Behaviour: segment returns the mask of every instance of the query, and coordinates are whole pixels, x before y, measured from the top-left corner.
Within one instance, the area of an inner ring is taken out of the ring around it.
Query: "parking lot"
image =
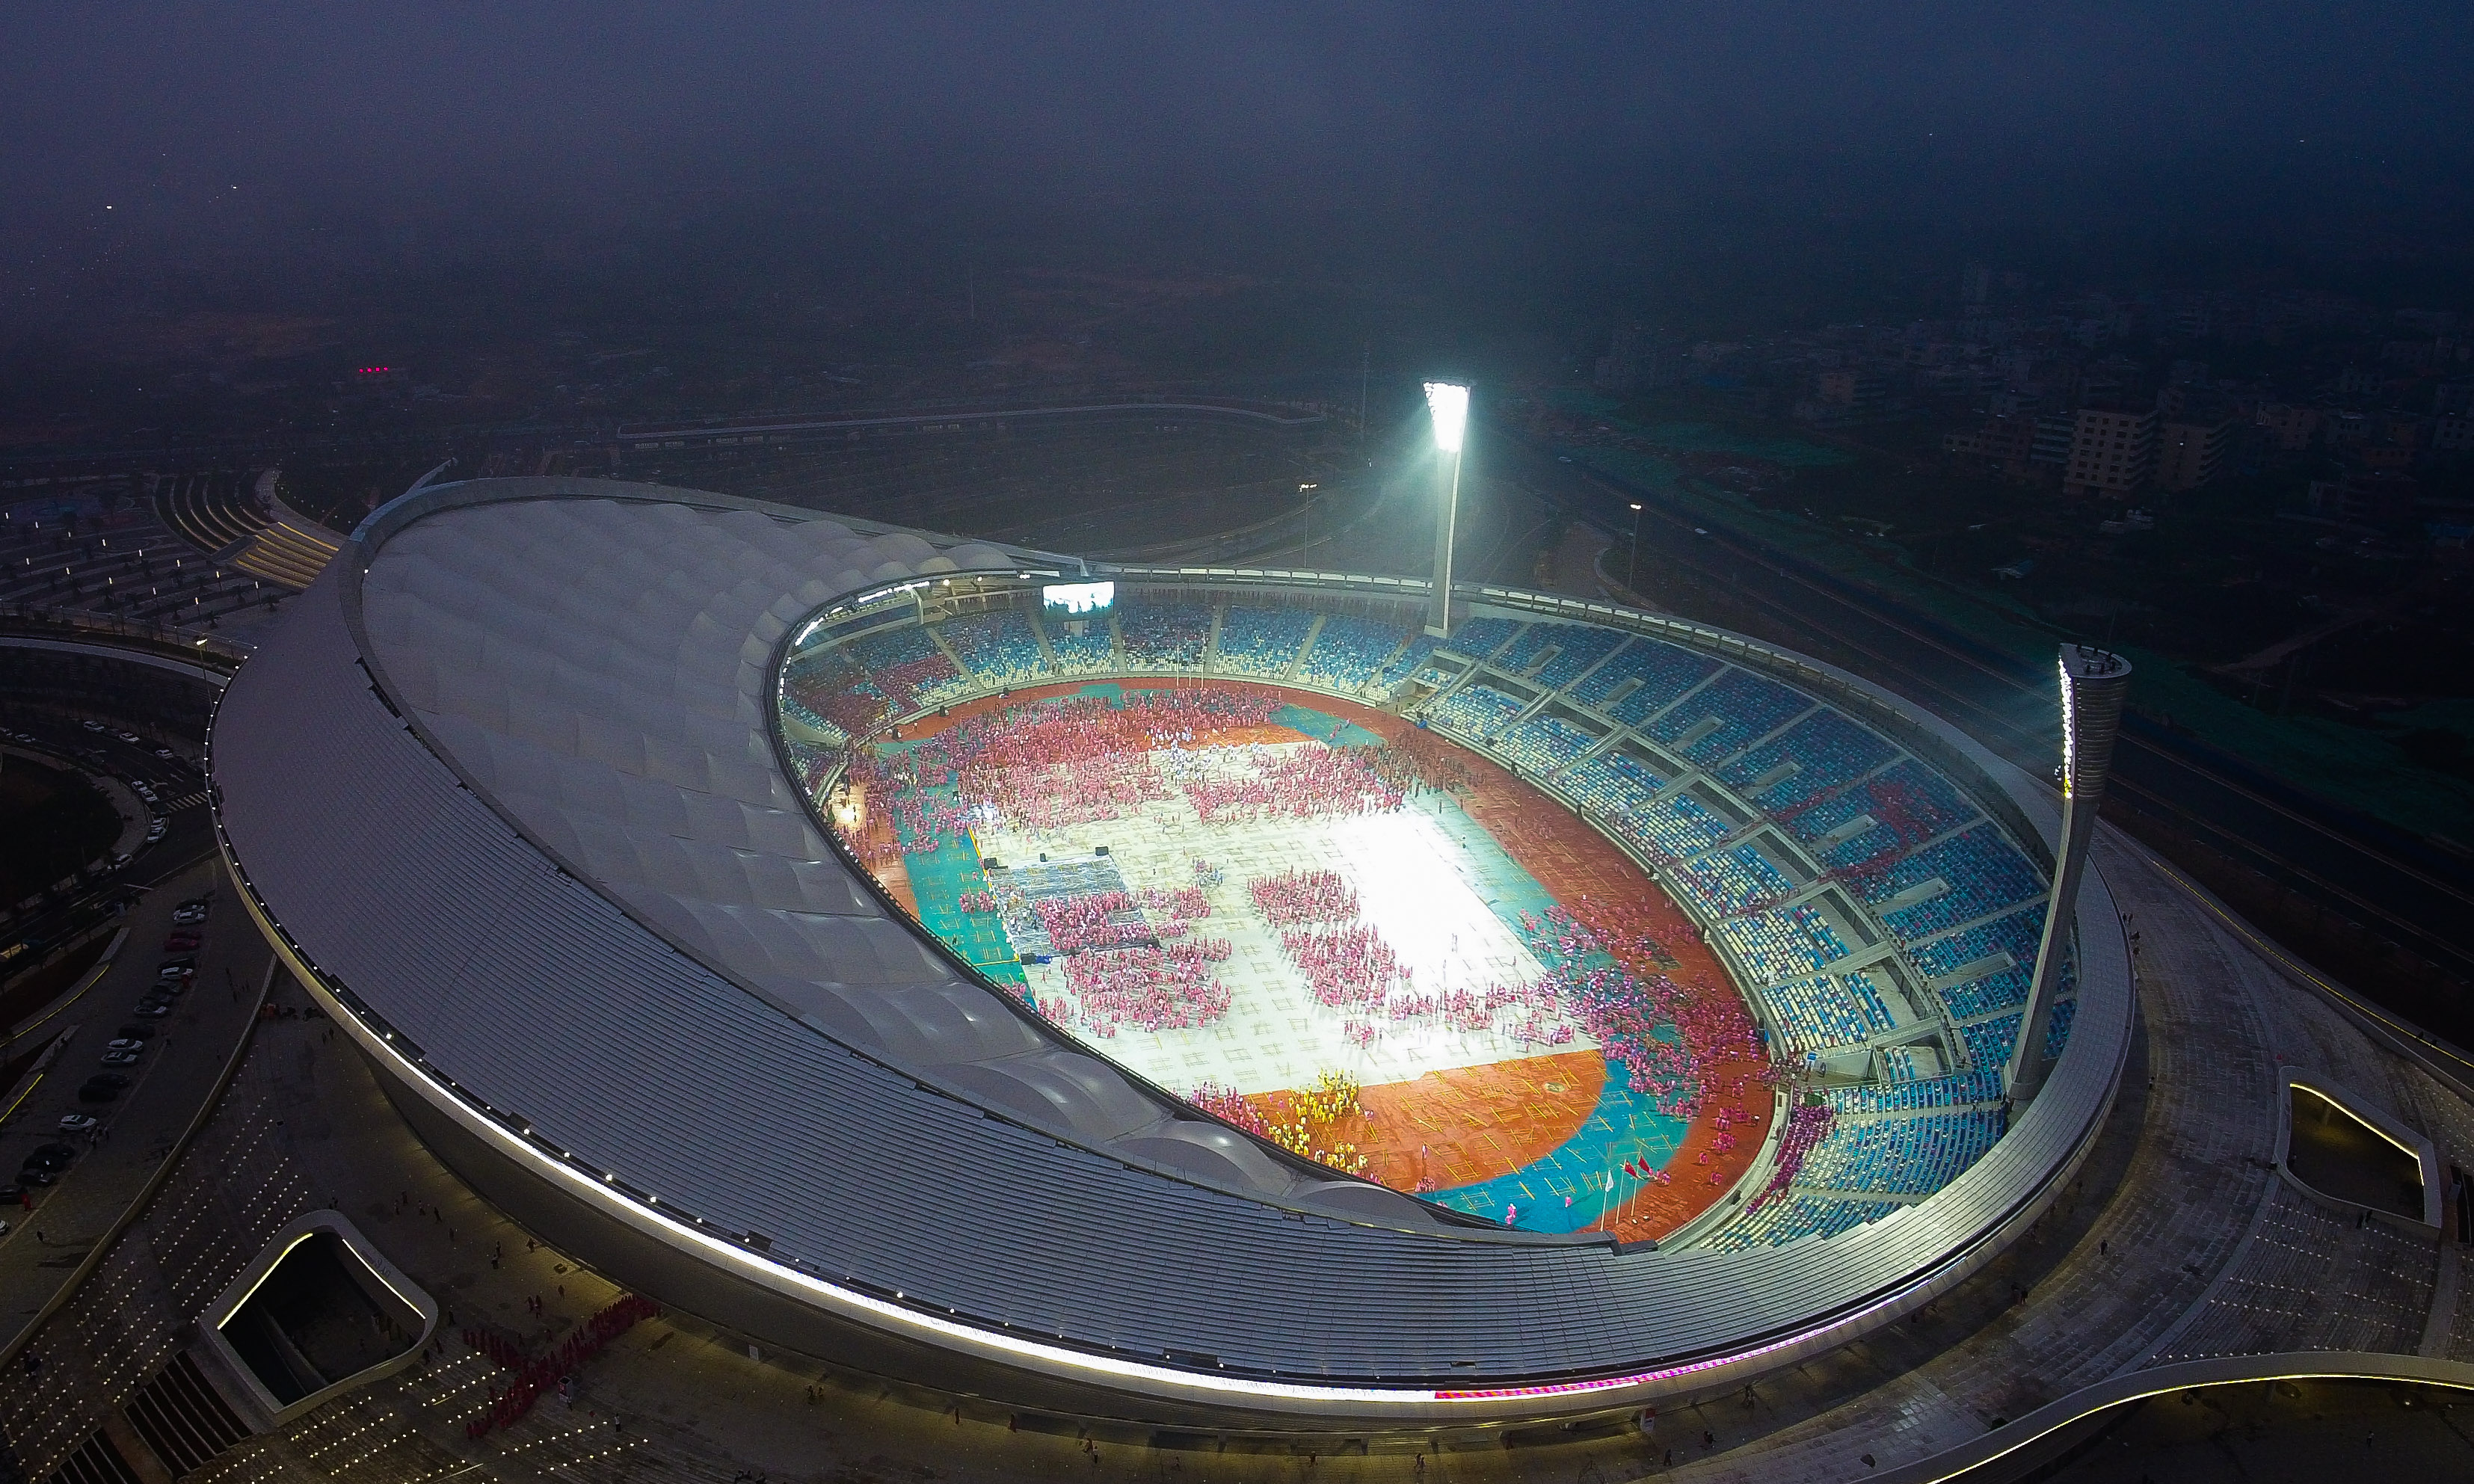
[[[66,1035],[50,1064],[29,1086],[10,1091],[15,1101],[0,1120],[0,1215],[11,1227],[0,1238],[0,1352],[84,1265],[82,1260],[128,1211],[211,1097],[246,1034],[269,973],[271,954],[236,904],[218,862],[198,861],[145,894],[124,920],[129,934],[107,967],[81,991],[38,1012],[17,1030],[18,1048]]]

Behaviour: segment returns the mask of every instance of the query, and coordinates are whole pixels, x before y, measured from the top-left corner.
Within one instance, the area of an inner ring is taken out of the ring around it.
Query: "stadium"
[[[1668,617],[1543,593],[1462,584],[1437,634],[1429,582],[1340,572],[1107,564],[659,485],[515,477],[423,487],[377,511],[273,630],[219,704],[210,741],[218,839],[252,912],[293,974],[353,1039],[421,1139],[496,1205],[613,1279],[760,1346],[1001,1403],[1184,1429],[1348,1433],[1512,1425],[1637,1410],[1744,1384],[1880,1330],[1982,1272],[2053,1206],[2102,1130],[2133,1046],[2132,954],[2102,873],[2066,844],[2061,799],[1943,720],[1857,677],[1780,648]]]

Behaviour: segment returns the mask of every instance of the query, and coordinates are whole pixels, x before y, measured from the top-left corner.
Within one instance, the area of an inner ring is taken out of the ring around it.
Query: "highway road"
[[[1663,567],[1718,591],[1777,624],[1788,641],[1861,673],[1961,724],[1986,743],[2041,777],[2059,761],[2054,679],[1876,594],[1842,583],[1786,555],[1718,528],[1700,535],[1690,512],[1662,503],[1658,491],[1636,488],[1564,460],[1553,448],[1502,430],[1486,450],[1497,473],[1629,544],[1633,499],[1643,502],[1643,572]],[[2409,835],[2305,793],[2192,741],[2145,722],[2126,725],[2117,752],[2112,785],[2123,803],[2161,818],[2309,899],[2462,977],[2474,977],[2474,866]]]

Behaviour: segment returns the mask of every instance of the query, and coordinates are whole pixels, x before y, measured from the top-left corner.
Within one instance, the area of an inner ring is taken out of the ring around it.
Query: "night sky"
[[[2132,4],[1803,4],[1745,0],[1726,5],[1026,6],[609,3],[566,5],[98,4],[13,8],[0,58],[0,235],[14,306],[39,304],[99,260],[248,264],[269,240],[327,240],[339,255],[434,256],[477,233],[587,255],[697,221],[858,221],[998,239],[1070,241],[1081,253],[1130,243],[1242,265],[1339,251],[1357,262],[1623,262],[1692,247],[1722,252],[1956,234],[2021,251],[2073,233],[2289,245],[2336,255],[2450,245],[2463,217],[2474,29],[2446,5],[2205,0]]]

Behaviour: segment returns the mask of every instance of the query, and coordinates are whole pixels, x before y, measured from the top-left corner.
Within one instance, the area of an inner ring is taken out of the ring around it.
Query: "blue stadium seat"
[[[2002,1131],[2002,1113],[1996,1108],[1839,1121],[1807,1155],[1796,1183],[1812,1188],[1928,1195],[1956,1178],[1992,1147]]]
[[[1271,609],[1231,605],[1224,615],[1217,648],[1217,669],[1223,672],[1276,678],[1284,674],[1302,647],[1315,617],[1309,610]]]
[[[1573,699],[1628,724],[1635,724],[1673,702],[1716,670],[1721,663],[1708,656],[1647,638],[1637,637],[1571,688]]]
[[[1814,704],[1806,695],[1748,671],[1733,669],[1688,699],[1666,712],[1645,729],[1651,737],[1676,746],[1695,762],[1711,765],[1742,749]]]
[[[1385,662],[1409,635],[1401,628],[1346,615],[1326,618],[1295,679],[1338,691],[1358,691],[1373,680]]]

